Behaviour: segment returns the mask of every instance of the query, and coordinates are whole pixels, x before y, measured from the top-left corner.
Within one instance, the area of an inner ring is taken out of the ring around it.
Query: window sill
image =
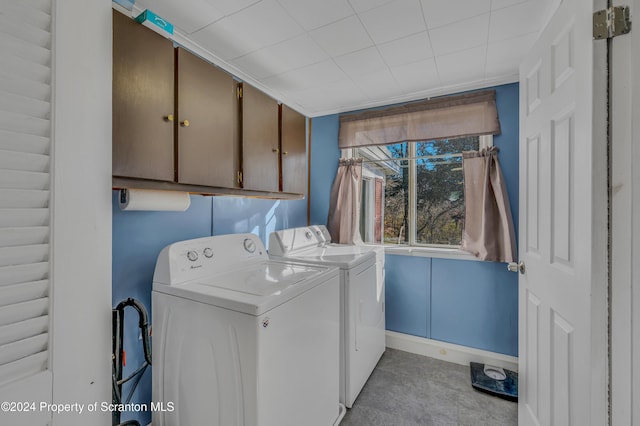
[[[385,246],[385,254],[423,257],[447,259],[462,260],[481,261],[469,253],[457,248],[446,248],[426,247],[404,246],[389,246]]]

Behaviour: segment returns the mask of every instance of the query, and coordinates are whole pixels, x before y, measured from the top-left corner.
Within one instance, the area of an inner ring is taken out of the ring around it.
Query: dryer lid
[[[345,269],[351,268],[365,262],[375,262],[376,257],[374,252],[370,250],[364,251],[358,249],[351,251],[345,250],[341,247],[335,251],[331,246],[310,248],[306,250],[298,250],[284,254],[281,258],[296,261],[317,264],[326,264],[332,266],[336,266]],[[275,258],[278,259],[277,255]]]

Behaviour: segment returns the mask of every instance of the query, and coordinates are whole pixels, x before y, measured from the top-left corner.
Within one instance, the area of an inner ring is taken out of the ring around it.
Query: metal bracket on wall
[[[615,7],[610,7],[604,10],[600,10],[593,13],[593,38],[597,40],[612,38],[616,36],[626,34],[631,31],[631,24],[629,8],[628,6],[619,6]]]

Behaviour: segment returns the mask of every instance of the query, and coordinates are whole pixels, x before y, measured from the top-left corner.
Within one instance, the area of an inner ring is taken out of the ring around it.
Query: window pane
[[[402,159],[401,173],[388,175],[386,176],[385,196],[384,219],[384,243],[391,244],[404,244],[408,243],[408,228],[409,194],[408,189],[409,185],[408,166],[408,161]]]
[[[408,243],[409,231],[408,225],[409,199],[409,162],[401,159],[409,157],[409,147],[406,142],[397,144],[385,146],[388,160],[382,163],[377,163],[385,167],[383,171],[386,178],[384,202],[384,243],[393,244],[404,244]]]
[[[468,137],[468,138],[448,139],[418,143],[416,145],[416,222],[415,231],[417,244],[434,245],[448,245],[457,246],[461,244],[462,231],[464,218],[464,198],[461,151],[477,150],[479,137]]]
[[[381,238],[385,244],[405,244],[459,246],[461,242],[464,214],[464,196],[462,168],[462,151],[479,149],[479,137],[463,137],[465,138],[446,139],[414,143],[404,143],[382,146],[362,147],[355,150],[355,156],[364,158],[363,172],[364,176],[361,210],[361,234],[366,242],[378,242]],[[415,195],[409,192],[415,190]]]

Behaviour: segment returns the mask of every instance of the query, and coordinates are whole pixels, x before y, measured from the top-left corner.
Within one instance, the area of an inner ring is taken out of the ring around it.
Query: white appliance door
[[[154,426],[196,425],[219,426],[331,426],[339,415],[339,278],[334,274],[331,278],[260,316],[255,316],[154,291],[152,295],[154,339],[153,350],[153,409],[152,417]]]
[[[347,294],[345,309],[345,315],[348,320],[345,325],[346,331],[345,347],[346,363],[345,406],[351,407],[368,379],[385,349],[385,339],[383,301],[378,292],[376,265],[372,264],[363,268],[357,268],[347,272],[349,278],[345,290]]]
[[[332,426],[337,419],[339,411],[339,280],[337,276],[330,280],[279,306],[261,317],[256,331],[258,340],[257,354],[258,376],[258,426]]]
[[[152,395],[155,407],[151,407],[153,426],[194,425],[229,426],[257,424],[256,393],[256,365],[254,355],[257,351],[255,335],[256,328],[256,317],[153,291],[153,372]]]
[[[596,65],[601,65],[604,51],[594,47],[592,36],[593,1],[563,0],[520,67],[520,217],[519,254],[527,269],[520,275],[519,306],[519,425],[606,425],[606,164],[605,158],[606,141],[599,138],[606,127],[605,110],[595,107],[606,88],[606,75]]]

